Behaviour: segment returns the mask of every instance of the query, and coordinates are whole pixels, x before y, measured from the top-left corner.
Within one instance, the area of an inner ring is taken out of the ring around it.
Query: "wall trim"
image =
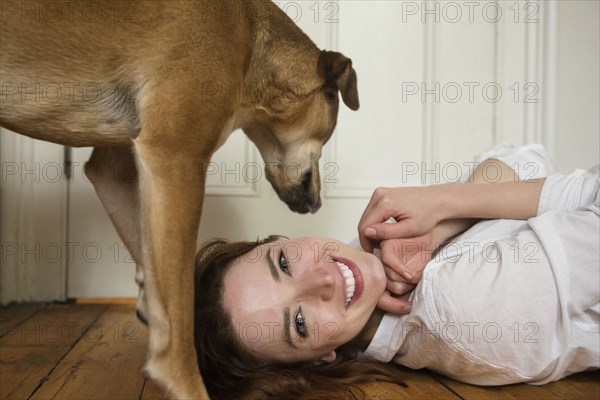
[[[439,124],[437,122],[438,110],[435,102],[431,101],[424,101],[422,108],[422,162],[426,165],[433,165],[438,159],[437,139],[438,135],[437,129]],[[424,44],[423,77],[426,87],[430,88],[434,87],[436,78],[437,45],[438,41],[437,39],[438,29],[436,29],[436,23],[429,17],[423,25],[424,33]],[[427,174],[426,181],[421,184],[430,184],[432,177]]]
[[[524,143],[538,142],[545,146],[552,160],[556,160],[556,121],[555,117],[556,111],[556,85],[557,5],[555,1],[545,1],[537,0],[530,2],[539,8],[539,22],[526,24],[526,82],[536,82],[539,86],[539,103],[524,103]]]
[[[558,6],[556,1],[552,0],[543,2],[544,10],[544,23],[542,27],[544,40],[542,49],[543,53],[541,60],[542,75],[545,89],[543,99],[543,111],[542,120],[540,126],[542,140],[553,162],[557,162],[558,153],[556,148],[557,136],[557,122],[556,118],[557,110],[557,58],[558,36]]]

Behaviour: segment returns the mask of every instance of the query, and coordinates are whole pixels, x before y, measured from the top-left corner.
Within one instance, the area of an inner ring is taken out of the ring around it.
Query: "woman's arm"
[[[397,188],[380,188],[376,190],[363,214],[358,227],[361,245],[367,251],[372,251],[381,240],[400,238],[409,238],[431,233],[434,243],[440,244],[452,237],[466,230],[480,219],[495,218],[525,219],[536,215],[539,196],[544,179],[529,181],[520,181],[514,171],[501,161],[494,159],[490,159],[481,163],[475,170],[466,183],[454,183],[421,187]],[[399,222],[395,224],[383,223],[391,217]]]
[[[500,183],[494,185],[478,184],[449,184],[428,188],[432,191],[430,195],[437,199],[438,209],[437,213],[440,220],[460,218],[507,219],[526,219],[536,216],[541,192],[545,179],[538,179],[531,181],[527,181]]]
[[[523,183],[515,172],[507,164],[495,159],[488,159],[479,164],[466,183],[475,185],[494,183]],[[464,218],[460,218],[446,219],[441,221],[433,228],[432,233],[433,243],[437,246],[441,245],[453,237],[467,230],[484,217],[474,217]],[[486,190],[486,188],[479,187],[479,190]],[[539,193],[537,196],[539,202]],[[462,189],[466,188],[463,185]],[[537,211],[533,210],[534,214]]]

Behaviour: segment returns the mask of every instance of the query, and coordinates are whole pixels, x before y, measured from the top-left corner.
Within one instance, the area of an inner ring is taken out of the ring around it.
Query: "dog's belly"
[[[16,126],[9,124],[3,124],[2,126],[20,134],[33,138],[72,147],[118,146],[131,144],[131,137],[108,130],[103,132],[97,132],[89,130],[84,131],[70,130],[65,129],[61,126],[39,128],[40,125],[22,126]],[[40,126],[48,126],[43,124]]]
[[[92,94],[81,91],[79,93],[70,86],[68,91],[56,84],[43,87],[36,83],[20,87],[11,87],[7,89],[6,82],[4,82],[3,99],[0,115],[0,125],[16,132],[38,139],[75,147],[118,145],[129,144],[139,133],[141,126],[139,118],[137,90],[129,92],[111,83],[99,83]]]

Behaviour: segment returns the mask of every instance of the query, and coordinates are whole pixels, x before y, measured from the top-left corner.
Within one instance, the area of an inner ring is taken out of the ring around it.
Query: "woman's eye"
[[[296,329],[299,335],[304,338],[307,336],[305,321],[300,310],[296,315],[295,319],[295,323]]]
[[[280,269],[284,272],[289,274],[288,265],[287,261],[282,251],[280,254],[279,261]]]

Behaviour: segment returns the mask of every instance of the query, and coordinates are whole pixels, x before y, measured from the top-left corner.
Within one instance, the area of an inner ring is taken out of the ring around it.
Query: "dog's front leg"
[[[145,268],[145,286],[148,309],[149,339],[149,353],[145,369],[151,377],[162,383],[175,399],[208,399],[198,367],[193,337],[194,333],[193,319],[194,305],[194,262],[197,235],[204,192],[203,158],[188,142],[161,136],[158,140],[142,133],[142,139],[134,141],[140,182],[142,254],[142,261]]]

